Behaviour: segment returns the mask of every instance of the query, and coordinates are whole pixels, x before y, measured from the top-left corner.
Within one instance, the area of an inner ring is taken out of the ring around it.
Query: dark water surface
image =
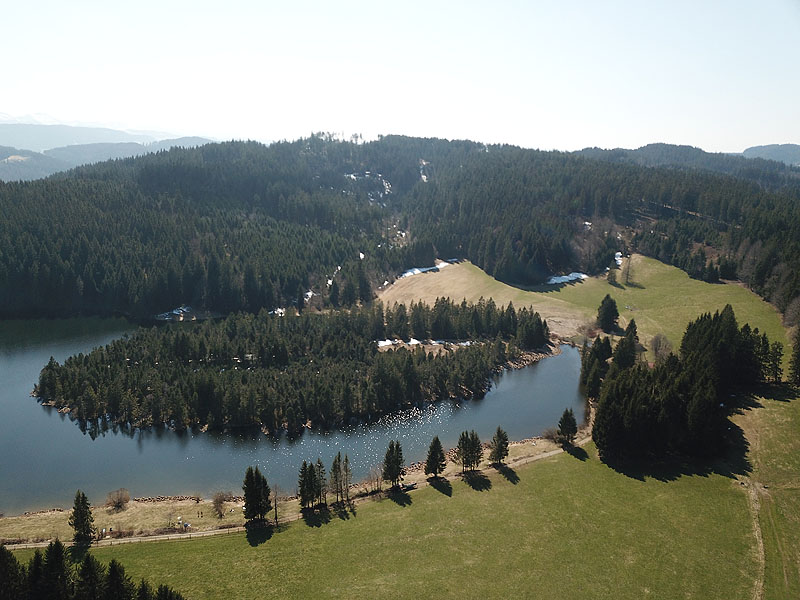
[[[218,434],[190,432],[177,433],[162,428],[134,431],[105,431],[93,439],[66,416],[39,404],[29,396],[40,370],[52,356],[61,362],[71,354],[86,352],[136,329],[122,319],[86,319],[9,321],[0,323],[0,513],[11,514],[57,506],[70,507],[76,489],[83,489],[93,503],[101,503],[109,491],[125,486],[135,496],[199,493],[206,496],[219,489],[239,493],[246,466],[258,464],[271,483],[293,492],[302,460],[322,458],[328,468],[336,451],[349,454],[355,481],[364,477],[371,466],[380,462],[390,439],[401,440],[406,463],[424,459],[432,436],[438,435],[446,448],[455,446],[461,430],[475,429],[483,441],[488,441],[500,424],[513,440],[535,436],[556,425],[564,409],[571,406],[580,422],[584,413],[584,400],[578,389],[580,365],[578,350],[563,345],[561,354],[523,369],[506,372],[495,379],[492,389],[483,399],[457,403],[447,402],[385,418],[375,424],[331,432],[306,432],[296,440],[274,439],[255,431]]]

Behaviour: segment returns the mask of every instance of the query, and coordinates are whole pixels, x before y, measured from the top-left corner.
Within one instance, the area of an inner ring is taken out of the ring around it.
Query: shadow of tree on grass
[[[302,518],[306,525],[310,527],[319,527],[330,522],[331,520],[331,512],[327,506],[321,506],[316,508],[306,508],[301,511]]]
[[[581,461],[586,461],[588,458],[588,454],[585,449],[579,446],[575,446],[571,444],[563,446],[564,451],[571,456]]]
[[[449,497],[452,497],[452,485],[448,479],[444,478],[434,477],[430,477],[428,480],[429,484],[435,489],[441,493]]]
[[[246,537],[249,545],[255,547],[264,543],[272,537],[275,531],[275,527],[271,524],[263,522],[251,522],[246,523]]]
[[[678,455],[665,456],[660,460],[603,460],[605,464],[616,471],[629,477],[642,481],[651,478],[661,481],[673,481],[683,476],[700,476],[707,477],[713,474],[721,475],[732,479],[752,473],[752,464],[748,458],[749,444],[742,429],[728,420],[724,438],[717,457],[693,457]]]
[[[499,463],[494,465],[496,469],[506,480],[515,485],[521,480],[515,470],[508,465],[503,463]]]
[[[401,489],[390,489],[387,493],[387,497],[394,502],[400,506],[403,507],[410,505],[412,502],[411,496],[405,491]]]
[[[338,518],[342,520],[349,520],[351,516],[356,516],[356,510],[354,504],[349,504],[345,501],[341,501],[332,504],[331,507]]]
[[[491,489],[492,485],[491,481],[485,474],[480,471],[468,471],[462,474],[462,478],[473,490],[480,491],[486,491]]]

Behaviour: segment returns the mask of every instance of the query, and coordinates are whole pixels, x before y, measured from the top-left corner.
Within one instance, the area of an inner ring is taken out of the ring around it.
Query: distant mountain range
[[[749,155],[743,154],[710,153],[692,146],[653,143],[634,150],[618,148],[609,150],[598,148],[587,148],[575,153],[594,159],[617,163],[625,163],[649,167],[664,167],[688,170],[696,170],[724,174],[754,181],[767,188],[777,188],[786,185],[800,185],[800,168],[784,161],[759,157],[753,152],[761,148],[773,148],[766,146],[748,149]],[[793,148],[800,149],[800,145]]]
[[[795,166],[800,166],[800,145],[796,144],[772,144],[770,145],[755,146],[745,150],[742,155],[748,158],[760,158],[778,161]]]
[[[39,179],[77,166],[114,159],[126,158],[176,147],[197,147],[212,141],[198,137],[184,137],[157,141],[151,136],[104,128],[76,127],[61,125],[20,124],[0,124],[0,180],[7,181]]]
[[[73,126],[56,124],[0,123],[0,145],[39,152],[49,149],[63,146],[79,144],[126,142],[136,142],[142,144],[154,143],[158,138],[145,134],[131,133],[124,131],[106,128]]]

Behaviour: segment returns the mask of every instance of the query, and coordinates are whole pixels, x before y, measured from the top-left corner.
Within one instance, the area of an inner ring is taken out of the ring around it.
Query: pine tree
[[[298,474],[297,491],[298,497],[300,502],[301,508],[305,508],[307,505],[307,498],[306,494],[307,482],[307,464],[305,460],[304,460],[301,466]]]
[[[135,586],[129,577],[125,573],[124,567],[114,559],[109,562],[108,569],[104,600],[133,600],[135,592]]]
[[[463,431],[460,435],[455,450],[454,456],[455,462],[462,466],[462,474],[468,469],[470,451],[469,450],[469,434],[467,431]]]
[[[298,489],[302,508],[312,507],[315,501],[316,473],[313,465],[304,460],[301,466],[298,483]]]
[[[800,328],[798,328],[795,333],[790,360],[789,380],[796,385],[800,384]]]
[[[509,441],[507,433],[502,428],[498,426],[497,430],[492,439],[490,445],[490,449],[489,460],[495,464],[502,464],[504,460],[508,455]]]
[[[106,596],[105,592],[106,584],[106,578],[104,569],[100,563],[96,560],[92,554],[87,552],[80,564],[75,585],[74,600],[103,600]]]
[[[69,575],[65,547],[58,539],[54,542],[51,542],[45,550],[42,569],[41,589],[43,598],[50,600],[68,600],[70,596],[69,591]]]
[[[572,444],[577,433],[577,424],[572,408],[567,408],[563,413],[558,425],[558,436],[567,444],[572,445]]]
[[[472,469],[477,469],[482,458],[483,449],[482,448],[482,444],[476,431],[472,430],[469,435],[469,440],[470,454]]]
[[[271,500],[270,495],[271,491],[265,476],[261,473],[258,467],[249,467],[246,471],[242,488],[244,495],[244,513],[246,519],[264,519],[271,508]]]
[[[255,481],[255,473],[252,466],[247,467],[242,487],[244,496],[244,515],[247,520],[256,518],[258,511],[258,498]]]
[[[477,468],[482,457],[482,446],[479,438],[476,432],[473,430],[469,432],[464,431],[460,434],[455,453],[456,462],[462,465],[462,473]]]
[[[25,575],[25,570],[11,551],[0,545],[0,600],[10,600],[20,598],[27,598],[27,581]]]
[[[404,473],[404,460],[400,443],[395,441],[390,441],[384,460],[382,476],[384,480],[391,482],[394,487],[398,486],[399,482],[402,478]]]
[[[77,490],[74,502],[74,507],[69,518],[69,524],[74,530],[73,541],[75,545],[84,547],[90,545],[96,533],[96,530],[93,523],[93,517],[87,496],[81,490]]]
[[[620,339],[614,351],[613,359],[614,363],[621,369],[626,369],[632,367],[636,362],[636,344],[634,336],[631,334],[627,334]],[[631,333],[635,334],[635,330]]]
[[[27,585],[29,592],[29,596],[31,600],[41,600],[45,598],[43,575],[44,570],[43,561],[43,556],[40,550],[36,549],[32,558],[30,559],[27,570]]]
[[[330,471],[330,482],[331,488],[334,492],[336,497],[335,501],[337,504],[340,500],[342,489],[341,455],[339,451],[333,460],[333,462]]]
[[[264,520],[271,509],[271,491],[266,478],[260,471],[258,467],[255,467],[254,478],[258,492],[258,518]]]
[[[633,338],[636,343],[639,339],[638,336],[637,326],[636,324],[635,319],[631,319],[627,326],[625,330],[625,335]]]
[[[136,600],[155,600],[155,595],[149,583],[142,579],[137,589]]]
[[[343,472],[344,478],[343,483],[346,500],[349,504],[350,500],[349,495],[350,487],[352,483],[352,471],[351,469],[348,455],[346,454],[344,459],[344,463]]]
[[[601,380],[599,363],[595,361],[589,373],[585,389],[588,398],[597,398],[600,392],[602,380]]]
[[[319,503],[323,506],[327,504],[327,481],[325,476],[326,474],[325,468],[320,458],[318,458],[316,463],[314,487],[315,493]]]
[[[608,332],[612,332],[616,327],[619,315],[616,303],[608,293],[603,299],[598,309],[597,323],[602,330]]]
[[[444,470],[446,465],[446,461],[442,445],[437,435],[435,436],[430,444],[424,471],[426,475],[432,475],[437,478]]]

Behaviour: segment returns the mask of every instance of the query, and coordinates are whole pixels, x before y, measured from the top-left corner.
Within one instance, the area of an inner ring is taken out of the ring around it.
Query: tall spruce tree
[[[319,503],[323,506],[327,504],[327,488],[328,490],[325,467],[320,457],[316,462],[315,470],[314,491]]]
[[[43,574],[44,570],[43,560],[43,556],[40,550],[36,549],[28,564],[27,571],[27,584],[29,596],[31,600],[41,600],[46,598],[44,590]]]
[[[133,600],[135,592],[135,586],[131,580],[126,574],[124,568],[116,559],[112,559],[109,564],[108,567],[104,600]]]
[[[77,490],[75,495],[74,506],[69,518],[69,524],[74,530],[73,540],[74,544],[81,547],[85,547],[90,545],[96,533],[90,505],[86,496],[81,490]]]
[[[389,443],[383,465],[382,478],[387,481],[391,482],[393,487],[397,487],[404,474],[404,461],[400,442],[391,440]]]
[[[242,487],[244,498],[244,515],[247,520],[256,518],[258,511],[258,497],[255,479],[255,472],[252,466],[247,467]]]
[[[260,471],[258,467],[249,467],[246,471],[242,488],[244,495],[244,513],[246,519],[259,519],[263,520],[271,509],[271,491],[265,476]]]
[[[335,494],[336,499],[335,501],[337,504],[342,496],[342,463],[341,454],[339,451],[333,460],[330,471],[330,485]]]
[[[489,460],[495,464],[502,464],[504,460],[508,455],[509,449],[509,440],[507,434],[499,425],[490,443],[490,449]]]
[[[105,591],[107,582],[104,568],[91,553],[87,552],[84,557],[78,569],[77,578],[75,582],[75,589],[74,600],[103,600],[106,596]]]
[[[558,434],[565,444],[573,445],[572,444],[577,433],[577,423],[572,408],[567,408],[563,413],[558,425]]]
[[[315,497],[315,485],[316,473],[313,465],[304,460],[299,473],[298,486],[298,491],[300,499],[301,507],[306,508],[314,506]]]
[[[442,445],[437,435],[434,437],[429,447],[424,470],[426,475],[432,475],[437,478],[444,471],[446,464],[445,456]]]
[[[458,443],[455,450],[455,458],[456,462],[462,465],[462,473],[477,468],[482,457],[482,446],[479,438],[476,432],[473,430],[469,432],[464,431],[460,434]]]
[[[254,478],[256,482],[259,498],[258,513],[258,517],[263,520],[269,512],[271,508],[271,491],[266,478],[260,471],[258,467],[255,468]]]
[[[69,600],[70,596],[70,576],[65,547],[59,540],[50,543],[46,549],[44,554],[41,585],[42,597],[51,600]]]
[[[789,371],[789,381],[796,385],[800,384],[800,327],[795,331],[790,360]]]
[[[477,469],[481,461],[483,452],[482,444],[476,430],[471,430],[469,436],[469,441],[471,464],[472,470]]]
[[[348,504],[350,501],[349,493],[352,482],[352,472],[348,455],[346,453],[343,464],[343,482],[345,497]]]
[[[0,544],[0,600],[8,600],[23,599],[28,597],[28,584],[25,574],[25,570],[11,551],[4,546]]]
[[[619,314],[616,302],[608,293],[601,302],[601,303],[598,309],[597,322],[599,327],[606,332],[612,332],[616,327]]]

